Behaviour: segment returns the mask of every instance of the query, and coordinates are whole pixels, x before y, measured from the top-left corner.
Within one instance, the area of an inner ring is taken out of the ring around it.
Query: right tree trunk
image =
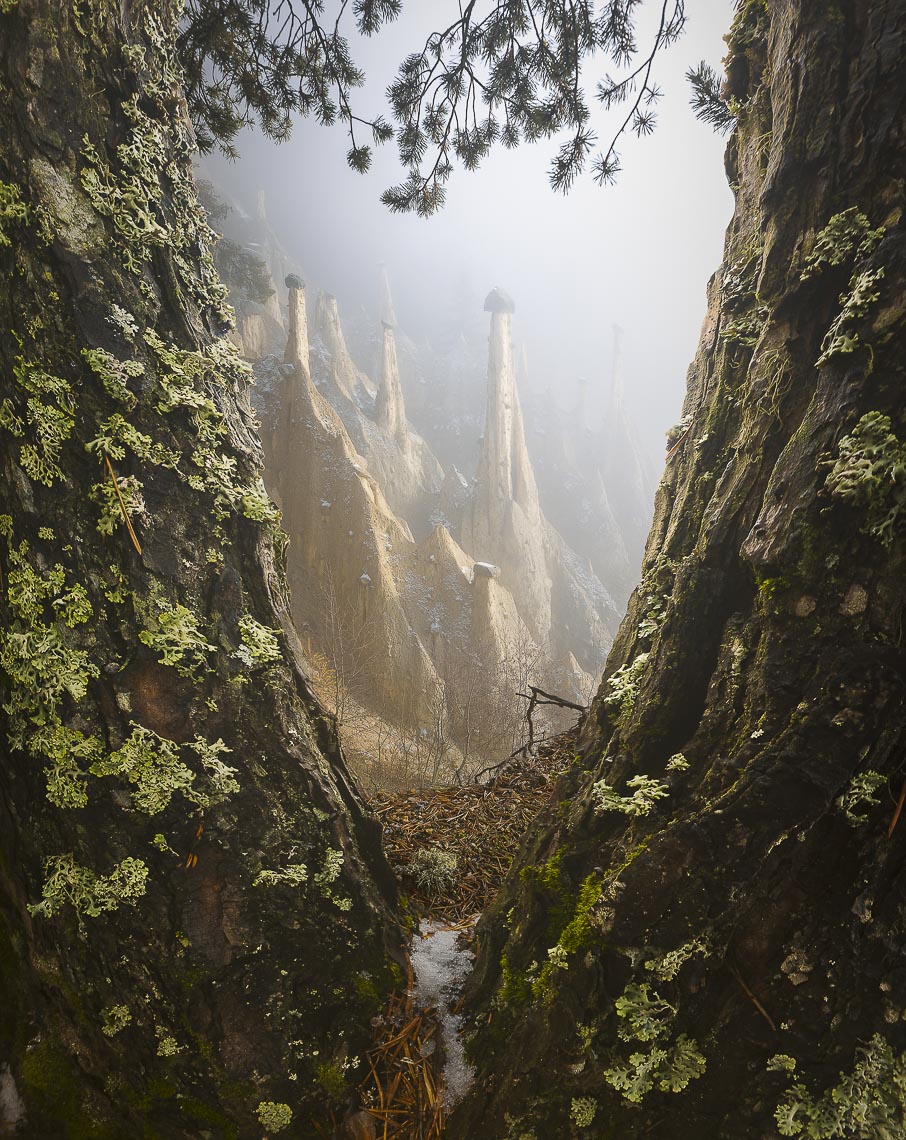
[[[478,1082],[450,1128],[455,1137],[554,1136],[753,1140],[782,1135],[896,1137],[906,1135],[906,818],[889,833],[906,773],[906,656],[904,652],[906,449],[904,341],[905,3],[744,0],[729,37],[728,93],[739,119],[726,161],[738,201],[689,382],[680,442],[663,476],[643,571],[584,732],[580,756],[480,930],[480,951],[470,997]]]

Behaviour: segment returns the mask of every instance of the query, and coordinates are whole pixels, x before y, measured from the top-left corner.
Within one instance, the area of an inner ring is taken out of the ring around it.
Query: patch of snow
[[[476,577],[495,578],[499,577],[501,572],[499,567],[491,563],[481,561],[474,563],[473,572]]]
[[[450,1009],[472,965],[473,954],[460,946],[459,931],[447,929],[443,924],[423,919],[411,948],[411,958],[415,980],[414,996],[421,1005],[437,1007],[440,1023],[440,1032],[445,1054],[443,1073],[445,1088],[444,1094],[446,1106],[450,1108],[460,1101],[473,1083],[474,1071],[465,1058],[462,1040],[462,1018]]]
[[[0,1132],[14,1131],[25,1118],[26,1111],[24,1102],[19,1095],[9,1064],[4,1062],[0,1067]]]

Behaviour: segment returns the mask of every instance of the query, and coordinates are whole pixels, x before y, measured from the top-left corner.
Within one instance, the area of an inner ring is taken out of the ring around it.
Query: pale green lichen
[[[266,626],[260,623],[250,615],[244,615],[238,623],[241,640],[241,645],[234,653],[235,657],[248,667],[267,665],[280,660],[281,654],[278,638],[279,631]]]
[[[270,1133],[279,1132],[291,1124],[293,1116],[292,1109],[286,1103],[263,1101],[258,1104],[256,1111],[259,1124]]]
[[[205,805],[208,799],[194,788],[195,774],[179,759],[179,745],[132,721],[130,735],[119,748],[94,762],[90,770],[93,775],[100,777],[119,776],[133,786],[132,801],[136,809],[149,815],[156,815],[168,806],[173,795],[178,791],[192,803]]]
[[[690,1081],[701,1076],[706,1069],[706,1062],[695,1041],[682,1034],[672,1043],[665,1040],[677,1010],[646,983],[639,985],[630,982],[615,1003],[615,1011],[621,1020],[617,1035],[624,1041],[638,1041],[649,1045],[648,1051],[632,1053],[625,1064],[615,1064],[603,1072],[604,1079],[626,1099],[637,1104],[654,1088],[677,1093],[686,1088]]]
[[[7,227],[24,224],[28,218],[28,209],[20,194],[18,187],[14,184],[0,181],[0,247],[9,246],[11,241]],[[14,0],[0,0],[0,12],[9,12],[14,5]]]
[[[455,884],[458,871],[458,860],[455,854],[434,847],[419,850],[411,860],[406,869],[417,887],[431,895],[440,895],[449,892]]]
[[[856,827],[868,821],[868,817],[863,808],[880,804],[880,800],[875,793],[887,785],[887,777],[871,769],[867,769],[854,775],[846,789],[837,800],[837,805],[844,813],[849,823]]]
[[[648,651],[637,655],[631,663],[620,667],[608,680],[606,692],[602,699],[605,706],[617,712],[619,717],[624,718],[632,711],[649,656]]]
[[[113,535],[118,526],[125,526],[123,503],[130,521],[134,526],[138,515],[144,514],[145,506],[142,495],[143,485],[134,475],[124,477],[109,477],[94,485],[89,492],[89,498],[99,506],[97,529],[103,535]],[[115,488],[111,478],[117,478]]]
[[[13,377],[25,397],[25,407],[18,414],[11,412],[18,423],[28,422],[28,429],[25,433],[30,441],[20,446],[19,461],[28,478],[48,486],[65,477],[59,463],[63,446],[71,436],[75,423],[75,399],[69,382],[20,357],[14,362]]]
[[[197,754],[210,782],[210,793],[205,797],[208,805],[218,802],[239,791],[240,785],[236,779],[237,769],[225,764],[220,758],[221,754],[232,752],[220,738],[210,743],[197,735],[193,742],[188,745]]]
[[[841,295],[839,299],[842,308],[831,324],[822,341],[822,352],[815,364],[818,368],[835,356],[850,354],[863,346],[858,332],[845,330],[846,325],[867,315],[869,309],[881,296],[880,290],[874,287],[884,278],[885,272],[883,266],[876,269],[855,274],[850,283],[849,293]]]
[[[668,759],[666,766],[666,771],[686,771],[690,766],[689,762],[682,753],[676,753]]]
[[[253,886],[275,886],[284,884],[294,888],[304,885],[307,881],[309,876],[307,867],[303,864],[288,864],[287,866],[277,871],[267,869],[260,871],[253,881]]]
[[[696,1042],[681,1034],[672,1045],[652,1047],[648,1053],[634,1053],[629,1056],[628,1065],[610,1067],[602,1073],[605,1081],[631,1103],[640,1103],[649,1092],[656,1087],[661,1091],[678,1093],[684,1090],[691,1081],[702,1076],[706,1067],[706,1060],[699,1051]]]
[[[4,398],[0,403],[0,427],[1,427],[15,437],[21,437],[24,433],[24,423],[22,419],[15,411],[12,403],[8,398]]]
[[[157,653],[162,664],[174,667],[181,676],[197,681],[209,670],[208,655],[217,648],[205,640],[201,633],[198,620],[191,610],[179,603],[169,609],[163,609],[156,614],[153,628],[142,630],[139,634],[139,640]]]
[[[89,681],[100,672],[90,660],[87,651],[73,647],[69,642],[68,630],[89,620],[92,610],[84,587],[78,584],[67,587],[66,572],[60,564],[38,571],[31,564],[28,557],[30,549],[26,540],[16,544],[12,541],[12,526],[10,516],[3,516],[1,529],[8,541],[8,555],[6,592],[13,618],[0,632],[0,667],[6,675],[10,687],[3,708],[9,717],[9,744],[15,748],[27,748],[33,755],[41,753],[30,743],[36,731],[59,724],[58,708],[67,695],[77,701],[85,695]]]
[[[899,518],[906,508],[906,445],[891,431],[891,418],[876,411],[863,415],[851,434],[842,438],[838,448],[838,457],[827,478],[826,487],[833,496],[866,509],[866,517],[862,528],[888,545],[892,541]]]
[[[657,801],[669,795],[669,786],[644,775],[637,775],[627,781],[626,787],[633,789],[632,796],[622,796],[605,780],[599,780],[592,786],[592,793],[595,803],[595,810],[599,812],[617,812],[631,816],[643,816],[650,813]]]
[[[668,952],[660,957],[649,960],[644,963],[644,968],[660,979],[666,981],[672,981],[677,975],[684,964],[696,955],[706,956],[711,952],[707,942],[701,939],[693,938],[674,950]]]
[[[352,900],[347,897],[335,895],[331,888],[332,884],[339,878],[344,860],[343,852],[336,849],[328,848],[325,854],[321,870],[315,874],[313,882],[320,890],[323,896],[340,910],[347,911],[352,908]]]
[[[103,913],[115,910],[125,903],[130,904],[145,894],[148,871],[146,864],[141,860],[129,856],[116,865],[110,875],[102,876],[76,862],[71,853],[48,858],[45,864],[45,879],[42,889],[42,902],[28,907],[30,914],[51,917],[69,903],[79,916],[97,917]]]
[[[138,323],[133,315],[117,304],[112,304],[111,315],[106,319],[117,328],[125,339],[131,343],[135,341],[138,334]]]
[[[100,423],[94,438],[86,444],[86,450],[102,458],[105,456],[115,462],[122,461],[129,452],[139,459],[157,466],[174,469],[178,467],[180,457],[178,453],[162,444],[154,441],[136,428],[119,413],[115,413]]]
[[[165,1027],[157,1025],[154,1030],[158,1040],[157,1049],[157,1055],[160,1057],[167,1057],[174,1056],[182,1052],[184,1047],[179,1045],[175,1037],[171,1035]]]
[[[754,348],[761,336],[770,310],[764,305],[758,305],[746,312],[730,316],[723,325],[719,334],[719,339],[727,343],[739,344],[747,348]]]
[[[29,741],[29,751],[34,755],[44,755],[51,763],[45,769],[48,801],[61,808],[81,808],[88,804],[86,769],[92,764],[98,762],[103,754],[103,746],[100,739],[67,727],[58,721],[53,721],[35,730]]]
[[[595,1099],[588,1097],[572,1098],[570,1110],[570,1119],[577,1128],[589,1128],[594,1121],[598,1106]]]
[[[680,1034],[675,1043],[662,1048],[658,1044],[646,1053],[631,1053],[628,1066],[615,1066],[603,1071],[604,1080],[633,1104],[638,1104],[655,1086],[663,1092],[683,1092],[690,1081],[695,1081],[704,1073],[706,1062],[696,1042],[684,1034]]]
[[[258,479],[249,487],[243,493],[240,500],[240,508],[243,515],[253,521],[265,524],[277,524],[281,517],[279,509],[275,506],[268,496],[262,479]]]
[[[615,1003],[616,1014],[624,1021],[618,1028],[618,1035],[625,1040],[651,1041],[662,1035],[665,1029],[665,1025],[676,1013],[675,1008],[653,991],[648,983],[637,984],[629,983]]]
[[[107,1036],[115,1036],[132,1021],[132,1016],[127,1005],[114,1005],[101,1010],[102,1024],[102,1033]]]
[[[103,387],[108,396],[130,409],[135,407],[136,397],[130,388],[130,381],[142,375],[145,370],[141,362],[129,360],[123,362],[102,347],[93,349],[83,349],[82,356],[93,372],[101,381]]]
[[[906,1132],[906,1054],[896,1055],[881,1035],[875,1034],[868,1043],[857,1048],[857,1060],[851,1073],[841,1073],[839,1082],[816,1097],[801,1081],[790,1087],[774,1114],[778,1132],[783,1136],[805,1135],[812,1140],[831,1140],[836,1137],[870,1137],[879,1140],[899,1140]],[[787,1063],[777,1067],[792,1072]],[[785,1063],[793,1059],[784,1057]]]
[[[801,277],[803,281],[815,276],[829,267],[837,266],[868,255],[876,248],[886,230],[882,226],[872,230],[868,217],[857,207],[852,207],[840,213],[832,216],[825,227],[817,236]]]

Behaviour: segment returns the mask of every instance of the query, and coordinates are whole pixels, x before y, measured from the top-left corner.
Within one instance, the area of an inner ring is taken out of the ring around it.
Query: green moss
[[[562,878],[561,871],[562,849],[549,860],[543,864],[527,866],[521,870],[520,877],[525,885],[541,896],[548,913],[547,938],[549,942],[556,941],[560,932],[568,921],[571,913],[570,893]]]
[[[24,1054],[19,1074],[20,1092],[28,1107],[30,1124],[34,1135],[60,1135],[60,1127],[65,1126],[67,1140],[100,1140],[109,1134],[105,1126],[93,1118],[85,1093],[84,1077],[76,1072],[73,1063],[63,1050],[49,1038],[38,1042]]]
[[[199,1100],[188,1097],[181,1097],[180,1106],[183,1115],[188,1119],[206,1127],[216,1129],[223,1140],[234,1140],[238,1133],[237,1127],[222,1112]]]
[[[778,594],[788,589],[790,584],[785,577],[778,576],[761,579],[757,582],[757,586],[760,597],[770,606],[774,604]]]
[[[347,1090],[347,1082],[343,1069],[336,1064],[328,1061],[321,1061],[316,1063],[314,1071],[316,1080],[319,1086],[333,1099],[339,1101],[345,1097]]]
[[[600,899],[604,880],[600,875],[592,874],[585,879],[581,885],[573,917],[560,934],[558,945],[569,954],[574,954],[590,947],[596,940],[596,933],[591,921],[591,912]]]
[[[361,972],[354,975],[353,980],[353,985],[358,996],[365,1001],[378,1007],[382,1000],[373,977],[369,973]]]
[[[533,999],[532,984],[524,972],[519,972],[511,967],[508,956],[504,953],[500,960],[500,982],[496,997],[497,1004],[511,1008],[521,1007],[531,1003]]]

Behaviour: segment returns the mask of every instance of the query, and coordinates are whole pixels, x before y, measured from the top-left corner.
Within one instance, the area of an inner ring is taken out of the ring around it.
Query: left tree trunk
[[[190,171],[192,140],[172,47],[180,6],[11,0],[0,4],[0,505],[2,753],[0,760],[0,1055],[0,1132],[16,1123],[33,1137],[254,1135],[289,1124],[287,1135],[307,1136],[345,1101],[375,1011],[395,976],[401,941],[391,912],[394,890],[375,826],[352,787],[334,734],[301,675],[283,570],[285,540],[260,480],[261,452],[248,401],[248,373],[223,336],[229,325]]]

